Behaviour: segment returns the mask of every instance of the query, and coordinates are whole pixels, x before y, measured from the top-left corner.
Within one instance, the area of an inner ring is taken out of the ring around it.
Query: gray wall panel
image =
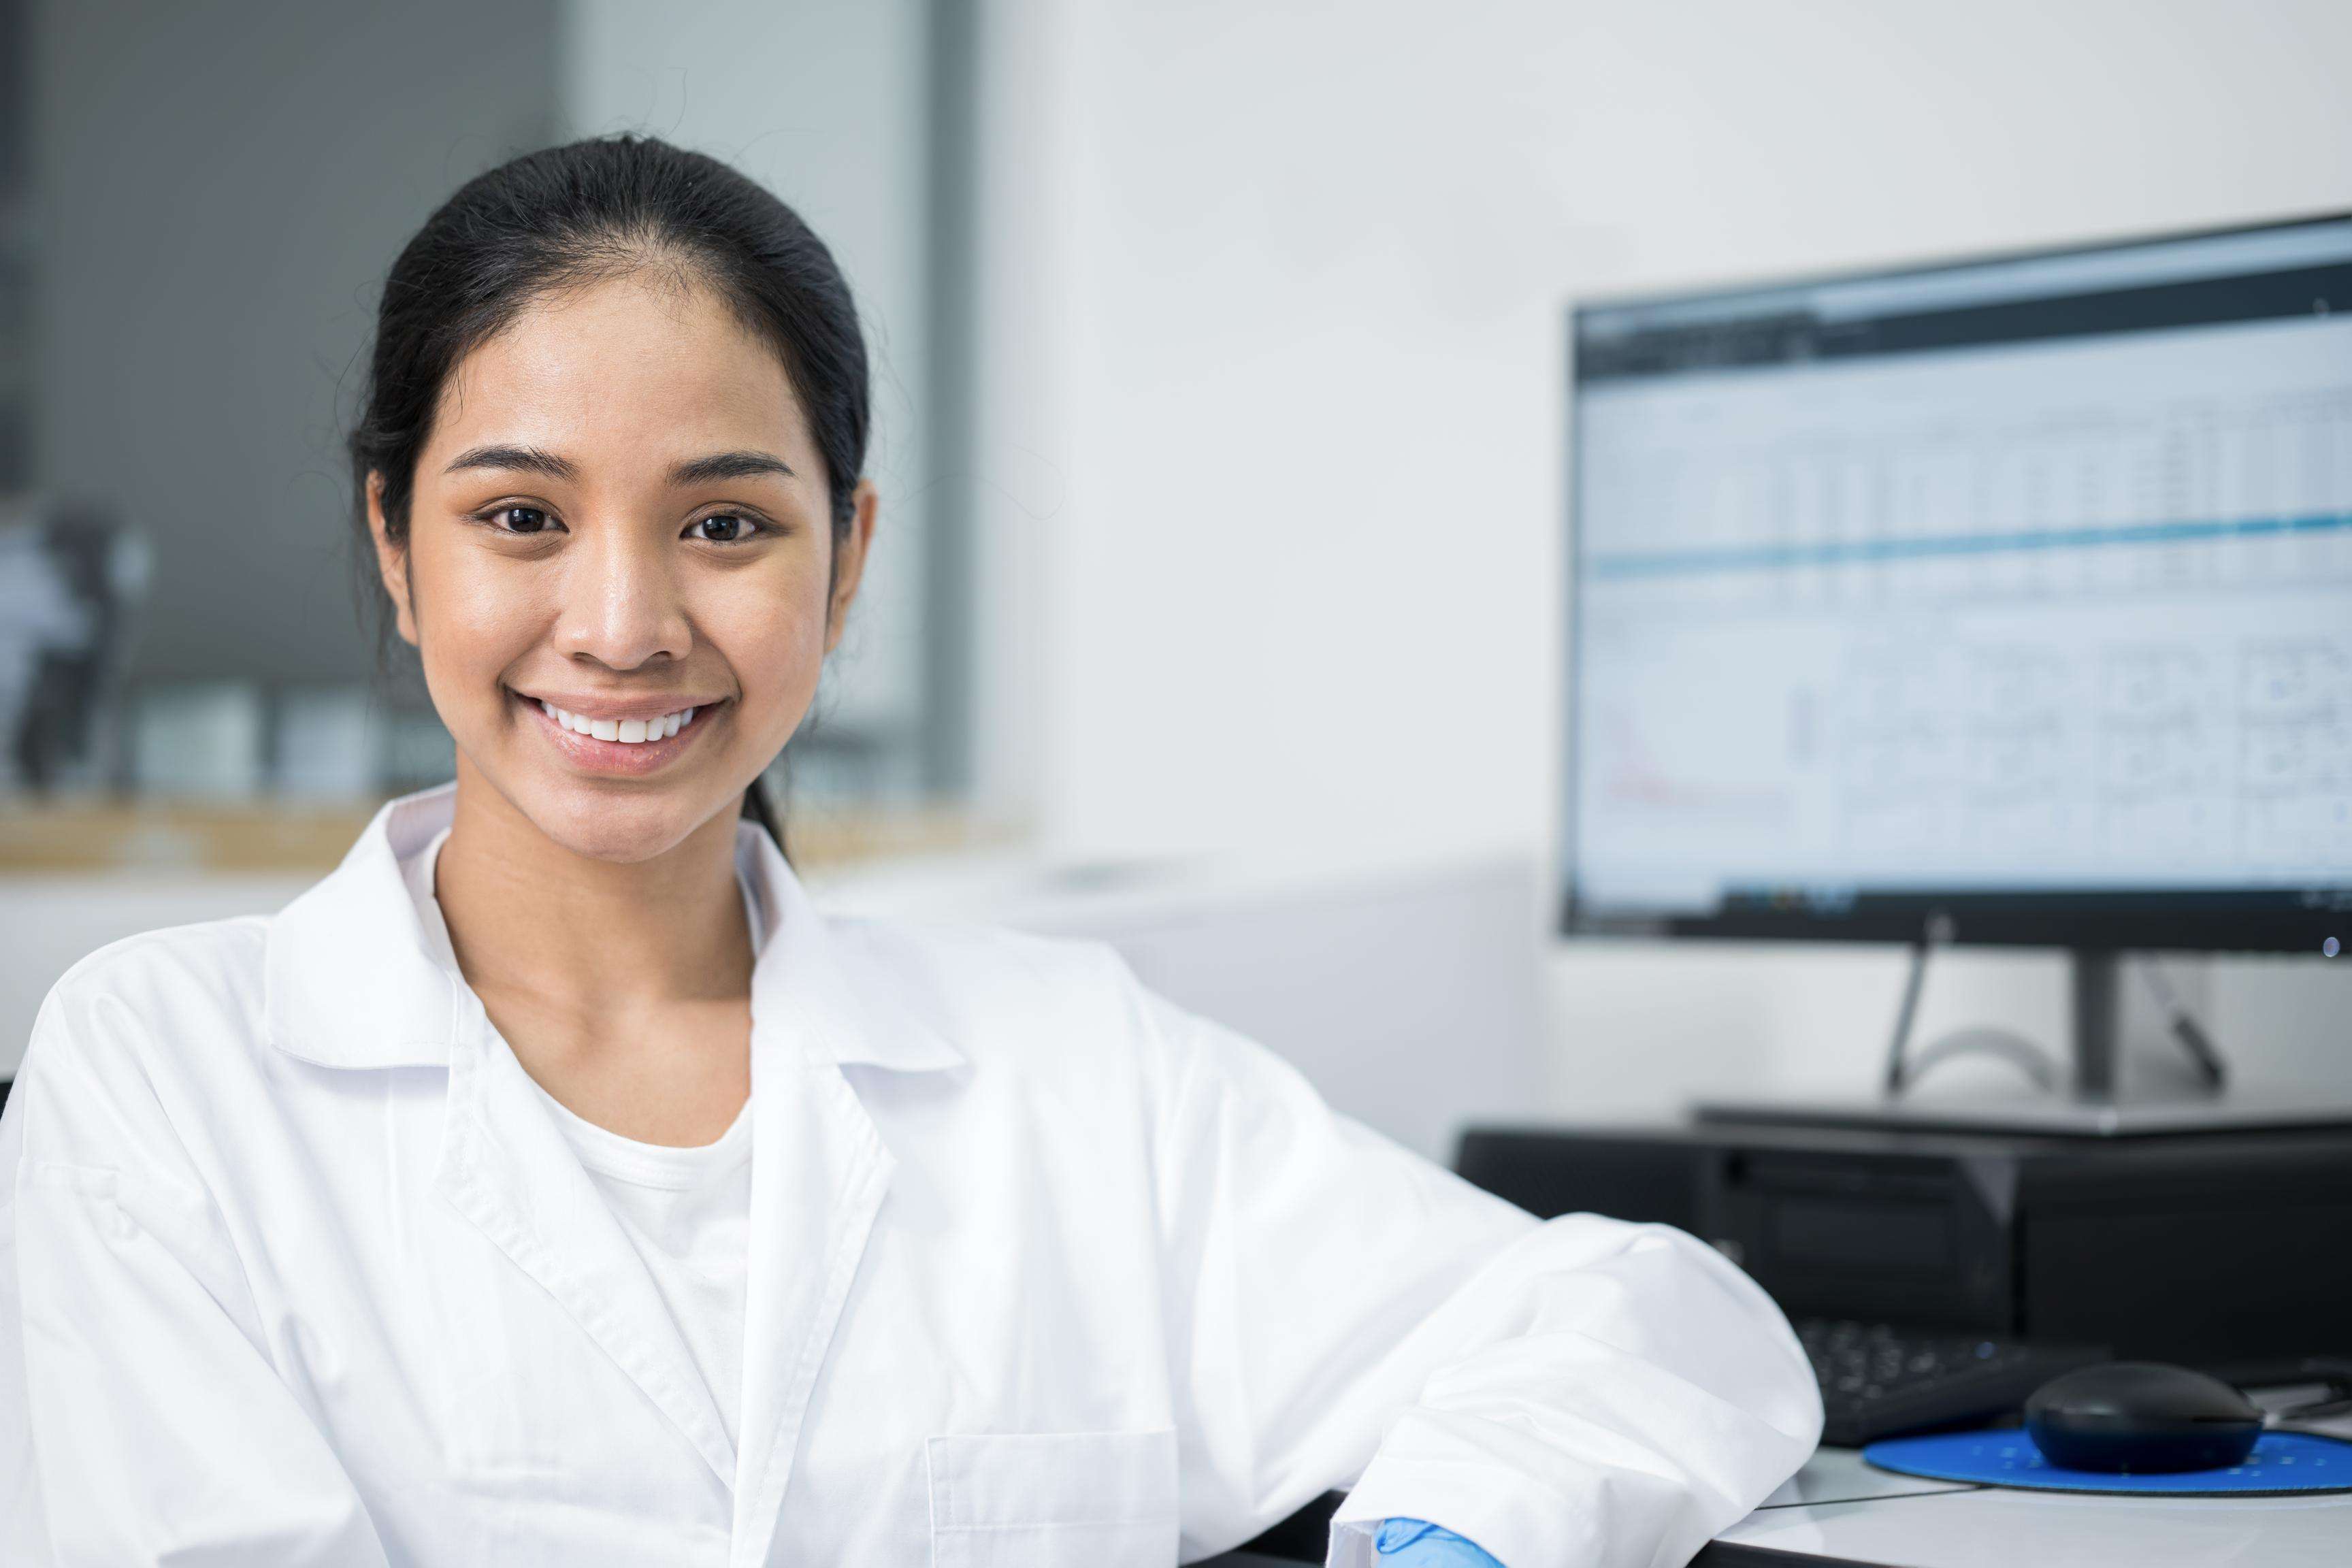
[[[132,675],[277,679],[359,679],[373,666],[349,594],[348,490],[341,450],[379,281],[407,234],[466,177],[545,140],[554,123],[555,0],[408,0],[399,6],[232,0],[172,5],[123,0],[43,0],[35,14],[37,278],[35,475],[46,491],[108,502],[153,534],[155,587]]]

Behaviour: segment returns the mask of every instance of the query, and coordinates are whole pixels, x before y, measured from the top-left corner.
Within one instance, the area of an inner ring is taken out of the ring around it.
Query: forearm
[[[1335,1520],[1334,1563],[1370,1563],[1376,1526],[1395,1518],[1432,1521],[1465,1537],[1504,1563],[1639,1564],[1683,1559],[1761,1500],[1811,1453],[1821,1422],[1817,1390],[1784,1321],[1754,1284],[1704,1246],[1679,1232],[1574,1215],[1541,1227],[1497,1258],[1442,1312],[1460,1318],[1459,1353],[1432,1373],[1415,1403],[1398,1416]]]

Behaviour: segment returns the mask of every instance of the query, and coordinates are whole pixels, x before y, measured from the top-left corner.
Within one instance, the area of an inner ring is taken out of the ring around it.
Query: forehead
[[[632,275],[543,296],[459,360],[443,388],[428,449],[441,451],[492,441],[532,445],[565,455],[588,473],[647,462],[667,468],[668,454],[755,445],[805,460],[814,447],[803,411],[780,355],[708,287],[667,276]]]

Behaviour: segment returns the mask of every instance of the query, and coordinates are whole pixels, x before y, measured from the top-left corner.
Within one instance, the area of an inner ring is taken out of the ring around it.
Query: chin
[[[603,787],[592,783],[569,781],[552,785],[540,785],[516,803],[548,838],[583,857],[625,865],[653,859],[676,847],[712,816],[719,804],[701,799],[702,792],[679,789],[632,790]]]

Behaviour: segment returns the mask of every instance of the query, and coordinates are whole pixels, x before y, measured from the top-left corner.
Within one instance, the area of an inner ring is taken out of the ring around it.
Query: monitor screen
[[[1570,687],[1563,861],[1570,926],[1785,935],[1908,936],[1933,912],[1953,916],[1960,940],[2293,948],[2352,938],[2352,217],[1709,294],[1586,305],[1571,312]]]

